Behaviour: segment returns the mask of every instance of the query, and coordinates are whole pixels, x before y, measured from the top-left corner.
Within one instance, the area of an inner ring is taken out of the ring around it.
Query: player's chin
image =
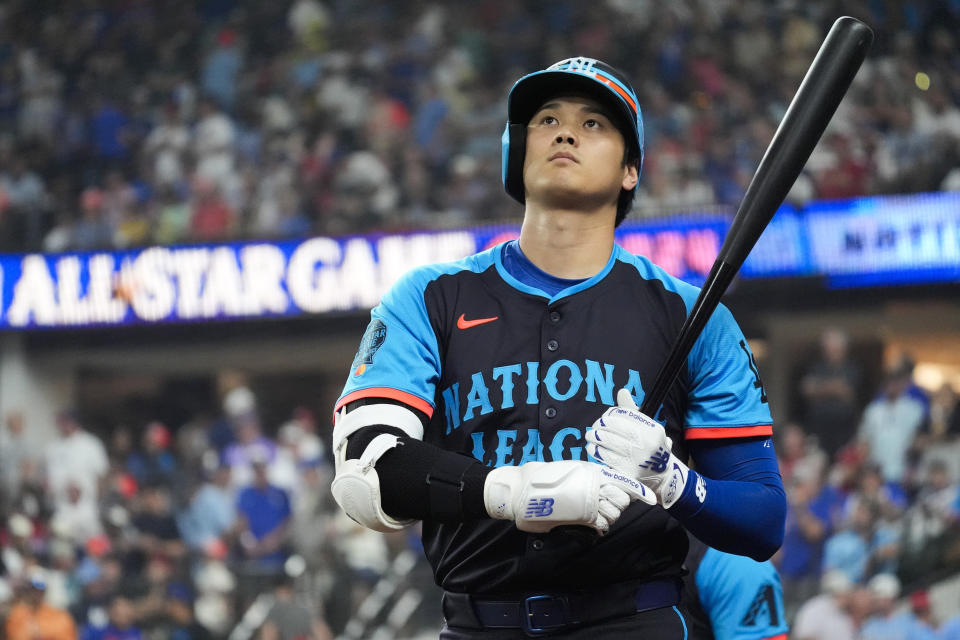
[[[587,178],[568,171],[546,171],[525,179],[528,195],[533,195],[536,199],[546,202],[548,201],[554,203],[558,200],[575,200],[580,198],[590,191],[592,186]]]
[[[585,185],[573,182],[554,182],[541,192],[540,201],[549,208],[564,209],[576,209],[591,210],[596,209],[598,205],[604,203],[608,199],[604,193],[597,191],[593,185]]]

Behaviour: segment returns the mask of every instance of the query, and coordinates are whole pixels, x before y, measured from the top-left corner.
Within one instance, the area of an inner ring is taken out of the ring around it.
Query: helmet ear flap
[[[502,179],[507,193],[522,205],[525,201],[525,191],[523,181],[523,168],[525,157],[526,125],[508,122],[505,128],[502,138]]]

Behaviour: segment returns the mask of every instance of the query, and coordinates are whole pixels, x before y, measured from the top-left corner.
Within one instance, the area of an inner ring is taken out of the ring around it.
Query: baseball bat
[[[723,244],[699,294],[649,392],[645,396],[641,409],[644,414],[655,417],[689,353],[727,288],[769,222],[784,200],[832,117],[863,61],[873,41],[873,32],[867,25],[851,17],[842,17],[836,20],[814,59],[765,152],[747,189]]]

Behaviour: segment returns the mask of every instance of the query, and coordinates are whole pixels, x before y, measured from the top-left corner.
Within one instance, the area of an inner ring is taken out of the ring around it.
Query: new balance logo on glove
[[[667,450],[661,447],[656,453],[652,454],[648,460],[639,466],[643,468],[648,468],[657,473],[665,472],[670,459],[670,451]]]
[[[545,517],[551,515],[553,512],[554,498],[533,498],[528,503],[525,518],[538,517]]]

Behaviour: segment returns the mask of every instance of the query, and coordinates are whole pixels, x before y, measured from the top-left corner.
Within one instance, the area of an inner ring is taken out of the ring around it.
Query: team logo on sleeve
[[[381,347],[385,340],[387,332],[387,326],[380,319],[373,318],[367,327],[362,337],[358,351],[351,366],[355,375],[362,375],[366,370],[367,366],[371,365],[376,351]]]
[[[740,625],[750,627],[760,625],[767,621],[771,627],[779,626],[779,615],[776,596],[774,591],[774,587],[770,584],[764,584],[757,592],[748,610],[741,620]],[[761,619],[766,617],[766,621]]]

